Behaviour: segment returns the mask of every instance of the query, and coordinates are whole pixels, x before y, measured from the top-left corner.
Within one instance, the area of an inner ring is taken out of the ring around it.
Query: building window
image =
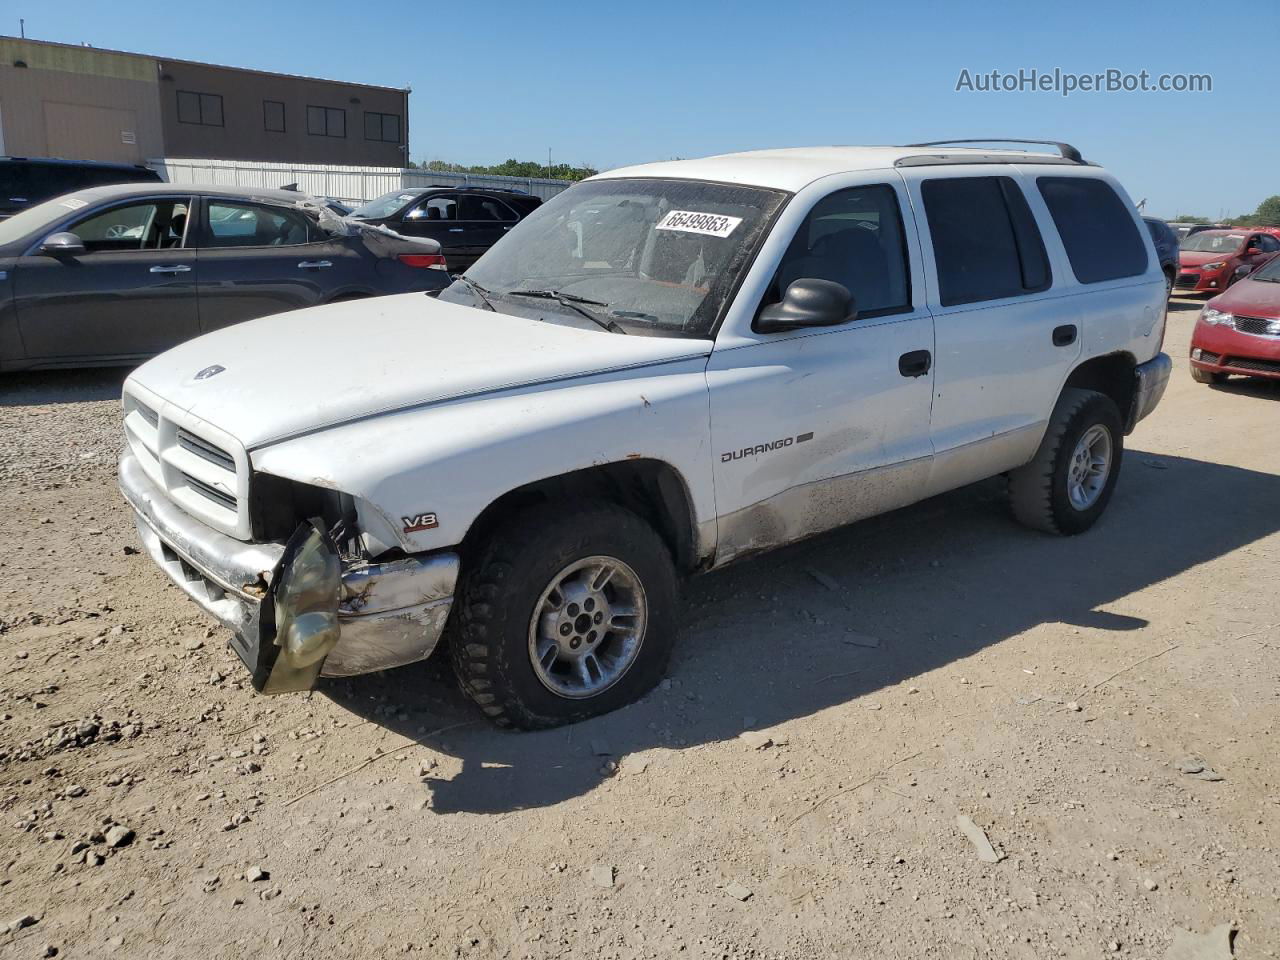
[[[286,132],[285,115],[285,106],[283,102],[268,100],[263,100],[264,118],[264,129],[268,132]]]
[[[310,135],[346,138],[345,110],[338,108],[333,108],[308,105],[307,110],[307,128]]]
[[[177,91],[177,109],[179,122],[201,125],[223,126],[223,97],[218,95],[184,91]]]
[[[364,115],[365,135],[365,140],[400,143],[401,139],[399,115],[373,112],[366,111]]]

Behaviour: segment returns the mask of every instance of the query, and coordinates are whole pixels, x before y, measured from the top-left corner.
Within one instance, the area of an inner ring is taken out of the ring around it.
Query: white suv
[[[534,212],[438,298],[417,294],[320,307],[238,325],[186,343],[140,367],[124,384],[126,446],[119,477],[147,551],[186,592],[233,631],[232,642],[263,693],[310,689],[319,676],[358,674],[424,659],[445,635],[462,686],[494,722],[531,729],[608,711],[641,695],[661,677],[675,635],[678,578],[1005,472],[1015,517],[1040,530],[1074,535],[1088,529],[1105,509],[1120,472],[1123,438],[1159,401],[1171,367],[1162,347],[1165,279],[1142,221],[1116,180],[1063,144],[1056,153],[925,146],[775,150],[618,169],[576,185]]]

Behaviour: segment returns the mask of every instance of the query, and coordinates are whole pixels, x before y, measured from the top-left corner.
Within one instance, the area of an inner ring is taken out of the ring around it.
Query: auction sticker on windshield
[[[718,237],[728,237],[737,227],[742,222],[742,218],[701,212],[672,210],[657,224],[656,229],[678,231]]]

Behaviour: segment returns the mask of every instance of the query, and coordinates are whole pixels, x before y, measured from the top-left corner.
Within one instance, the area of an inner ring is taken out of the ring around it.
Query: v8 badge
[[[427,512],[408,517],[402,517],[403,531],[405,534],[438,528],[438,518],[434,512]]]

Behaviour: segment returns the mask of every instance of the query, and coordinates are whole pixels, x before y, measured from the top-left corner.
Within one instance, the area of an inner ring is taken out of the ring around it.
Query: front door
[[[435,240],[440,244],[449,271],[455,273],[463,271],[473,262],[468,245],[466,225],[460,219],[459,196],[451,192],[430,193],[403,214],[400,225],[392,227],[407,236],[424,237]]]
[[[87,250],[82,256],[50,257],[38,253],[20,258],[15,274],[15,300],[21,334],[28,358],[75,360],[79,358],[126,359],[153,355],[199,334],[195,295],[198,264],[187,240],[189,197],[163,197],[128,201],[96,209],[62,227],[80,238]]]
[[[465,193],[461,198],[461,224],[464,229],[467,262],[462,269],[468,267],[482,256],[516,224],[518,217],[505,203],[494,197]]]
[[[751,342],[714,350],[708,365],[717,512],[719,516],[717,563],[901,506],[918,498],[930,468],[929,418],[932,389],[933,325],[925,304],[919,264],[907,252],[919,249],[899,178],[867,182],[865,175],[817,200],[797,230],[764,300],[776,302],[795,279],[814,278],[840,282],[853,293],[856,317],[839,326],[770,334],[751,333]]]
[[[208,331],[242,321],[320,303],[334,284],[334,276],[341,273],[348,246],[319,229],[301,210],[228,198],[204,198],[199,251],[199,312],[201,329]]]

